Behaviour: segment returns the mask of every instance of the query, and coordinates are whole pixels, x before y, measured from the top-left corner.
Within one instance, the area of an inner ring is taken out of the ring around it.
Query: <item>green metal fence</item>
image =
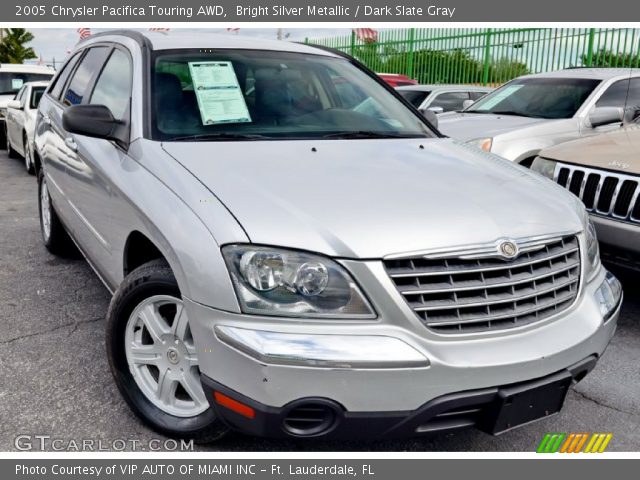
[[[367,43],[357,38],[354,34],[320,39],[306,40],[307,43],[321,45],[338,49],[354,56],[376,72],[400,73],[416,79],[421,83],[456,83],[497,85],[523,74],[544,72],[573,67],[592,66],[615,67],[640,67],[640,29],[584,28],[563,28],[545,29],[537,28],[515,29],[412,28],[379,31],[377,42]]]

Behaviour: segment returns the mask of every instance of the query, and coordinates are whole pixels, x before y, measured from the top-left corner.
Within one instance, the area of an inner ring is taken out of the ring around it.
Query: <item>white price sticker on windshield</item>
[[[23,85],[24,84],[24,80],[20,78],[13,78],[15,79],[11,79],[12,89],[12,90],[16,90],[20,89]]]
[[[204,61],[200,62],[189,62],[189,68],[203,125],[211,125],[229,123],[246,123],[252,121],[245,101],[231,62],[227,61]]]

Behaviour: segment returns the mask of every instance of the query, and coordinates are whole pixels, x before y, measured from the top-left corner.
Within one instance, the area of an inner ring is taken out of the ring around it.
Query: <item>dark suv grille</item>
[[[640,224],[640,180],[639,176],[634,176],[581,167],[559,164],[555,173],[555,181],[572,192],[582,200],[587,210],[594,214]]]
[[[567,309],[575,300],[579,289],[580,273],[580,254],[577,236],[572,235],[543,241],[519,243],[521,253],[516,259],[508,260],[498,257],[496,247],[491,255],[478,253],[469,255],[468,251],[452,252],[434,258],[430,255],[389,259],[384,261],[385,268],[398,289],[409,305],[428,328],[443,334],[468,333],[506,329],[534,323]]]

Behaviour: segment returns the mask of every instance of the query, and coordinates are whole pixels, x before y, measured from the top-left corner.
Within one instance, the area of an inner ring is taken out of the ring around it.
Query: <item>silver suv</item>
[[[474,145],[525,166],[529,167],[541,150],[564,142],[618,129],[623,122],[631,121],[640,114],[640,69],[620,68],[574,68],[553,72],[519,77],[484,97],[461,112],[441,114],[438,118],[438,128],[447,135]]]
[[[107,318],[107,352],[115,381],[130,407],[152,428],[172,436],[214,441],[231,428],[251,434],[278,437],[377,438],[405,437],[474,426],[495,434],[560,411],[568,388],[592,369],[614,334],[622,294],[618,281],[600,265],[595,233],[579,200],[549,180],[454,140],[441,138],[410,105],[372,73],[353,60],[332,51],[295,44],[229,36],[111,31],[81,42],[43,97],[39,107],[34,156],[38,173],[42,238],[51,253],[65,253],[73,240],[113,295]],[[371,104],[365,113],[356,110],[362,97]]]

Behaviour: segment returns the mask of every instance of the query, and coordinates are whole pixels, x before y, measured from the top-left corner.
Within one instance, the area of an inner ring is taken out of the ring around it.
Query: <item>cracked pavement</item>
[[[49,254],[41,243],[37,209],[37,189],[35,177],[26,175],[22,160],[8,159],[5,151],[0,151],[0,451],[15,450],[14,438],[19,434],[44,435],[80,442],[84,439],[101,440],[107,444],[117,439],[136,439],[144,445],[151,439],[164,439],[140,423],[121,399],[108,368],[104,344],[104,318],[111,297],[83,259],[60,259]],[[263,440],[233,433],[215,445],[196,445],[197,450],[249,451],[336,450],[426,451],[534,451],[545,432],[613,432],[609,451],[640,451],[640,282],[630,276],[624,282],[626,298],[616,335],[596,369],[568,395],[563,411],[555,416],[493,438],[473,430],[431,438],[371,443],[304,442]]]

